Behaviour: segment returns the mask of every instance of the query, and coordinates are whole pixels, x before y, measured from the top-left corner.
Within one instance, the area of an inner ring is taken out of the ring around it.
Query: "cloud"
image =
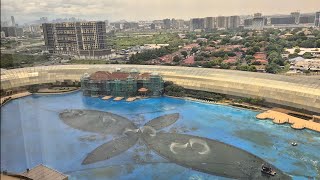
[[[188,19],[194,17],[200,17],[224,15],[236,15],[251,14],[255,12],[261,12],[266,14],[283,13],[288,13],[292,11],[299,10],[302,12],[314,12],[320,9],[320,0],[279,0],[275,3],[271,0],[185,0],[45,0],[1,0],[1,18],[8,18],[12,15],[15,16],[17,22],[21,23],[36,20],[43,16],[47,17],[50,19],[70,17],[74,17],[91,20],[118,20],[122,19],[133,20],[147,20],[167,18],[179,18]]]

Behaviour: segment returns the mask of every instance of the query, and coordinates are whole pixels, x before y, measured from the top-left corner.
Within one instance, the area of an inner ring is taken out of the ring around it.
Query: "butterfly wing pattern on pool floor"
[[[86,156],[82,163],[84,165],[106,160],[116,156],[126,151],[130,148],[135,145],[139,137],[138,136],[136,133],[133,133],[128,136],[123,136],[121,137],[108,142],[98,147]]]
[[[289,176],[283,173],[278,168],[272,167],[277,171],[277,176],[266,176],[260,172],[261,165],[266,163],[264,160],[254,155],[243,150],[221,142],[191,135],[167,133],[157,133],[156,136],[151,136],[150,133],[143,133],[142,136],[148,147],[156,152],[161,156],[179,165],[199,171],[207,173],[230,178],[241,179],[275,179],[280,180],[291,179]]]
[[[121,135],[123,131],[127,128],[128,129],[136,129],[136,127],[133,122],[126,118],[112,113],[93,110],[92,110],[91,110],[69,109],[71,110],[66,110],[60,113],[59,115],[60,119],[62,119],[64,123],[73,128],[78,129],[84,131],[92,132],[101,134],[116,135]]]
[[[86,131],[105,134],[114,134],[120,136],[98,147],[88,154],[81,164],[85,165],[109,159],[126,151],[137,143],[138,139],[141,138],[148,148],[153,150],[163,157],[179,165],[199,171],[220,176],[239,179],[275,179],[280,180],[292,179],[274,166],[271,167],[276,170],[277,176],[270,176],[262,174],[260,170],[262,164],[267,164],[264,160],[254,155],[243,150],[227,144],[218,141],[196,136],[183,134],[157,132],[157,131],[170,126],[176,122],[179,118],[179,113],[170,114],[158,117],[146,123],[143,127],[139,128],[131,121],[121,116],[106,112],[87,110],[68,110],[60,113],[60,118],[68,125],[74,128]]]

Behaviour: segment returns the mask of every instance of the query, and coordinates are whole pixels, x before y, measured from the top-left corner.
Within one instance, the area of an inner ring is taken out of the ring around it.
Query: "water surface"
[[[194,135],[221,141],[245,150],[262,158],[297,179],[320,179],[320,155],[319,151],[320,143],[320,133],[307,130],[298,131],[292,129],[287,125],[276,125],[269,121],[262,121],[255,118],[258,112],[219,105],[213,105],[165,97],[140,100],[131,103],[125,101],[115,102],[111,100],[105,101],[100,99],[82,96],[81,91],[69,94],[59,95],[34,95],[12,101],[1,108],[1,170],[20,172],[33,167],[41,163],[58,170],[69,175],[71,179],[194,179],[226,179],[182,167],[166,160],[145,147],[142,143],[138,143],[124,153],[109,160],[87,165],[80,165],[88,153],[105,142],[110,141],[113,137],[86,132],[71,128],[62,122],[59,118],[59,113],[66,109],[90,109],[111,112],[128,118],[138,126],[142,126],[151,119],[170,113],[179,113],[181,119],[163,131]],[[295,147],[291,146],[292,140],[300,144]]]

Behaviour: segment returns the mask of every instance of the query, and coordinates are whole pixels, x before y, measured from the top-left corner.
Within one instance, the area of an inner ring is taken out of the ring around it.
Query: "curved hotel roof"
[[[307,110],[320,113],[320,76],[313,76],[314,78],[305,76],[293,77],[278,75],[228,70],[197,68],[188,67],[168,66],[129,65],[109,65],[66,65],[48,66],[32,67],[8,70],[1,71],[1,89],[8,89],[35,84],[49,83],[66,80],[74,80],[79,81],[81,76],[85,73],[93,73],[97,71],[107,71],[111,72],[119,68],[124,71],[129,71],[134,68],[138,70],[142,73],[147,72],[156,72],[163,76],[164,80],[173,82],[186,88],[221,93],[235,96],[246,97],[260,97],[271,103]]]

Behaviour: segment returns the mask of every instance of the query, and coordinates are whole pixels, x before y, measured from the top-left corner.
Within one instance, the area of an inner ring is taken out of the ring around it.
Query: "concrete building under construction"
[[[86,73],[82,76],[81,81],[81,88],[85,96],[91,96],[95,97],[100,96],[105,96],[109,95],[117,97],[130,97],[138,95],[159,96],[163,93],[163,86],[164,82],[161,76],[156,73],[144,73],[140,74],[137,70],[133,69],[129,72],[121,72],[119,69],[114,72],[98,71],[90,75]]]
[[[107,49],[106,42],[106,31],[105,22],[99,21],[92,21],[90,22],[74,22],[52,23],[46,23],[42,24],[43,31],[45,42],[46,48],[50,53],[61,54],[73,55],[78,56],[84,58],[103,58],[111,53],[110,49]]]

